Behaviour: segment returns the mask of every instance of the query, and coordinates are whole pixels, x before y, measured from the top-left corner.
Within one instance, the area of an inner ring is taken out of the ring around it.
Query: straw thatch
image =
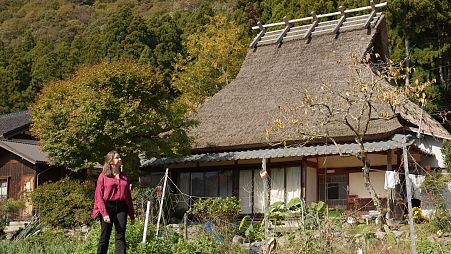
[[[344,60],[349,59],[349,54],[354,53],[362,57],[371,47],[384,56],[387,54],[387,37],[385,25],[385,19],[382,15],[375,28],[365,29],[358,29],[337,34],[326,34],[315,36],[307,41],[301,39],[284,42],[280,45],[268,45],[250,49],[236,79],[199,108],[194,116],[200,124],[189,133],[194,137],[193,149],[199,151],[212,150],[230,150],[246,148],[255,148],[268,146],[264,133],[269,124],[280,115],[279,107],[292,104],[299,103],[299,99],[305,94],[305,90],[314,94],[318,92],[322,83],[329,82],[338,90],[348,89],[346,81],[350,74],[345,62],[337,66],[337,59]],[[387,136],[397,132],[402,132],[405,125],[418,126],[420,111],[414,103],[406,103],[408,110],[401,114],[404,119],[379,120],[371,122],[367,135]],[[446,137],[450,137],[449,133],[429,115],[424,114],[422,128],[427,132]],[[330,135],[336,137],[352,137],[353,135],[349,129],[338,126],[332,126],[328,129]],[[275,137],[274,142],[281,141],[282,137]],[[315,121],[311,118],[305,121]]]

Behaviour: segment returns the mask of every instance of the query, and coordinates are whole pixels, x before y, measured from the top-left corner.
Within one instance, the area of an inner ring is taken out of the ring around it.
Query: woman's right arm
[[[102,216],[103,217],[109,216],[108,215],[105,205],[105,202],[103,198],[104,186],[104,175],[101,173],[98,178],[97,180],[95,193],[94,198],[95,196],[94,201]]]

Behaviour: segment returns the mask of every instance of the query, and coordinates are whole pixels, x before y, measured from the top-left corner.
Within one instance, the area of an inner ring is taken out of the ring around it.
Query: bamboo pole
[[[412,192],[411,188],[412,186],[409,176],[408,160],[407,153],[406,143],[404,140],[403,147],[403,161],[405,174],[406,184],[407,193],[408,209],[408,219],[410,228],[411,248],[411,253],[413,254],[417,254],[416,249],[415,234],[413,218],[412,211],[412,202],[411,204]]]
[[[268,216],[268,202],[269,204],[268,195],[269,197],[268,188],[269,188],[268,181],[268,175],[266,167],[266,158],[263,158],[262,161],[262,169],[260,173],[261,179],[262,177],[263,185],[264,205],[263,209],[264,215],[264,224],[265,236],[268,236],[269,219]]]
[[[147,205],[146,212],[144,228],[142,243],[145,243],[146,241],[148,225],[149,218],[150,202],[151,201],[147,201]]]
[[[157,220],[156,235],[157,238],[158,236],[159,230],[159,226],[162,213],[163,206],[165,194],[166,187],[168,175],[168,168],[166,168],[166,171],[164,177],[164,182],[163,186],[162,195],[160,199],[160,203],[159,212]]]

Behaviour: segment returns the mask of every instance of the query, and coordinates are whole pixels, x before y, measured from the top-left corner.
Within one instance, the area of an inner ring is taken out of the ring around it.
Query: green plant
[[[321,220],[323,219],[326,214],[327,209],[327,205],[322,201],[318,201],[320,202],[312,202],[309,207],[306,208],[305,215],[304,226],[309,228],[313,228],[317,227],[321,224]]]
[[[188,214],[192,215],[195,219],[203,223],[209,221],[213,223],[213,225],[221,227],[226,226],[230,224],[235,222],[240,211],[240,208],[238,200],[236,197],[229,197],[225,198],[209,198],[197,201],[191,208],[188,212]]]
[[[152,206],[155,211],[158,209],[158,204],[155,193],[155,188],[151,187],[138,186],[138,187],[133,188],[132,193],[132,197],[133,203],[135,210],[135,216],[140,219],[143,220],[145,219],[145,214],[147,207],[147,201],[150,201]]]
[[[133,225],[127,223],[126,235],[127,249],[127,253],[146,253],[144,252],[135,252],[142,249],[143,247],[141,243],[143,235],[143,231],[144,225],[142,221],[136,220]],[[88,234],[86,239],[79,245],[77,247],[74,253],[79,254],[92,254],[96,253],[97,244],[100,236],[100,224],[97,220],[92,226]],[[155,236],[155,226],[149,223],[147,233],[147,243],[152,242],[152,240]],[[114,233],[111,234],[109,245],[109,253],[114,253]]]
[[[46,183],[38,187],[31,195],[33,205],[39,212],[41,223],[55,227],[59,227],[68,228],[81,225],[89,224],[91,221],[90,215],[93,205],[93,188],[90,186],[82,184],[80,181],[68,179],[67,177],[55,183]]]
[[[423,184],[423,188],[425,189],[428,196],[431,200],[434,206],[434,212],[431,217],[431,225],[434,230],[441,230],[445,232],[451,232],[451,213],[450,209],[446,207],[446,202],[443,196],[443,193],[447,185],[451,180],[451,175],[444,175],[437,172],[433,172],[432,174],[426,176],[425,180]]]
[[[448,172],[451,172],[451,141],[447,140],[443,143],[442,152],[444,156],[444,160],[446,168]]]
[[[181,239],[172,246],[172,253],[177,254],[189,254],[193,253],[206,254],[217,254],[224,253],[224,249],[228,247],[219,242],[209,235],[205,234],[202,234],[192,240],[186,241],[188,240]]]
[[[1,223],[2,225],[6,225],[14,215],[16,215],[19,211],[25,207],[25,201],[23,200],[18,200],[11,198],[10,198],[0,201],[0,213]]]
[[[443,243],[427,241],[419,241],[417,244],[417,250],[418,254],[435,254],[448,253],[451,248],[451,244],[449,243]]]
[[[239,227],[239,231],[245,234],[246,238],[252,241],[260,240],[264,238],[264,233],[262,232],[262,228],[264,221],[253,223],[249,215],[246,215],[241,221]]]
[[[78,242],[67,237],[67,235],[61,230],[50,229],[52,230],[46,230],[40,231],[36,233],[28,238],[17,241],[12,241],[8,240],[0,241],[0,253],[17,254],[40,254],[44,253],[49,254],[73,253]]]

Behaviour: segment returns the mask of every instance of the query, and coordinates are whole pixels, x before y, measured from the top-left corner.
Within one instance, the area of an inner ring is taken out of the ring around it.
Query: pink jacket
[[[97,180],[95,193],[94,196],[94,207],[91,215],[94,220],[97,217],[99,213],[104,217],[108,215],[107,210],[106,212],[105,202],[110,201],[123,201],[127,204],[128,210],[128,214],[133,221],[135,219],[135,215],[133,207],[128,176],[124,173],[120,173],[119,179],[113,177],[111,178],[104,175],[105,174],[101,172]]]

